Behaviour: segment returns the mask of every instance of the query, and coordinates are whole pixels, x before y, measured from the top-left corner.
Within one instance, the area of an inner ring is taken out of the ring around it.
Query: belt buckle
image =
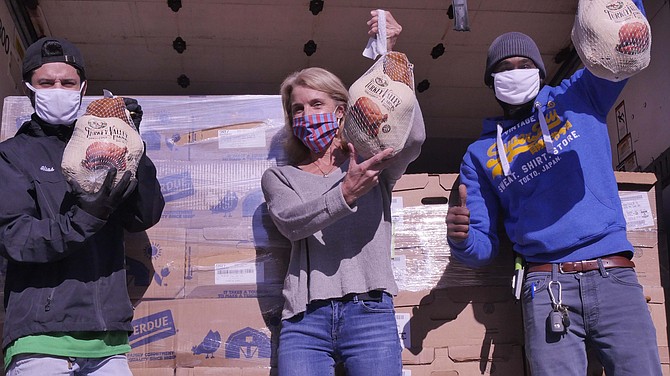
[[[576,270],[578,268],[574,268],[576,269],[571,271],[564,271],[563,268],[563,264],[565,263],[558,263],[559,271],[562,274],[575,274],[579,272],[579,270]],[[574,265],[578,263],[582,265],[582,268],[580,269],[583,269],[583,261],[578,261],[576,262],[569,262]]]

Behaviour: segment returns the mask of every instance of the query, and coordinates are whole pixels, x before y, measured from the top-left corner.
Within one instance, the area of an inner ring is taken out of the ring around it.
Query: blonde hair
[[[326,93],[335,101],[337,106],[341,106],[346,114],[349,96],[348,91],[342,82],[337,76],[325,69],[316,67],[311,67],[290,74],[281,84],[280,91],[285,118],[285,129],[289,135],[284,146],[290,163],[298,163],[305,159],[309,154],[309,149],[293,133],[293,116],[291,110],[291,98],[294,88],[299,86],[308,88]],[[341,137],[341,131],[338,130],[338,137]]]

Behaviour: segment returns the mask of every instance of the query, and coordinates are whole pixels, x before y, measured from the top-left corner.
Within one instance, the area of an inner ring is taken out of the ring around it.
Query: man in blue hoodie
[[[633,247],[626,237],[626,225],[611,164],[611,153],[606,121],[607,115],[626,82],[612,82],[596,77],[586,69],[581,69],[555,87],[539,87],[546,74],[539,50],[531,38],[521,33],[511,32],[499,36],[489,47],[484,80],[492,88],[503,111],[503,116],[484,120],[482,136],[467,149],[460,170],[459,205],[450,207],[447,217],[448,240],[455,258],[471,266],[482,266],[497,256],[499,244],[497,224],[500,219],[517,253],[527,261],[527,275],[522,288],[522,307],[524,320],[526,353],[532,375],[585,375],[587,367],[586,345],[596,349],[607,375],[661,375],[655,331],[632,261]],[[640,0],[635,4],[644,12]]]

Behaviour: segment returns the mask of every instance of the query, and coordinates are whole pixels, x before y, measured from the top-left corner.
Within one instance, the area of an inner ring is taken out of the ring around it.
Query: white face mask
[[[520,105],[528,102],[534,99],[538,94],[540,86],[540,80],[539,69],[534,68],[532,69],[515,69],[492,74],[494,81],[495,96],[501,101],[513,105]]]
[[[26,82],[26,86],[35,93],[35,111],[38,117],[50,124],[57,125],[68,125],[73,123],[76,119],[78,111],[81,105],[81,92],[84,87],[83,83],[80,90],[71,90],[58,88],[46,89],[37,89]]]

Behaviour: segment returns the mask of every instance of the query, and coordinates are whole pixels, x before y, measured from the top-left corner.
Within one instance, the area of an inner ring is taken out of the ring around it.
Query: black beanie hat
[[[488,51],[484,81],[487,86],[493,85],[493,78],[491,74],[495,66],[501,61],[508,58],[518,56],[525,57],[531,59],[539,70],[541,79],[545,79],[546,73],[545,68],[538,48],[534,41],[528,36],[519,32],[508,32],[497,37],[492,43]]]
[[[33,71],[46,63],[59,62],[64,62],[74,67],[80,71],[82,80],[85,80],[85,66],[83,56],[77,47],[73,44],[65,39],[49,37],[43,37],[29,46],[26,51],[23,61],[22,74],[24,81],[29,81]]]

